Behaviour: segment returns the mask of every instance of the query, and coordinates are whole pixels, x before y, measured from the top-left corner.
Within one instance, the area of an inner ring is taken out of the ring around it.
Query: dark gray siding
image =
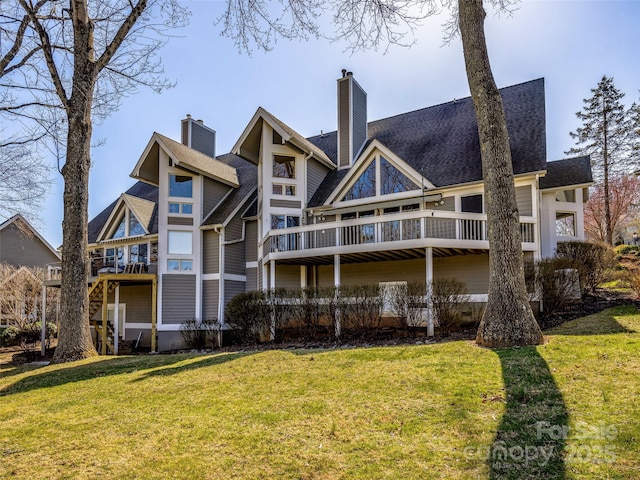
[[[529,185],[524,186],[516,187],[516,194],[518,210],[520,215],[529,216],[533,215],[532,210],[532,201],[531,186]]]
[[[180,324],[185,321],[196,317],[195,293],[196,283],[196,275],[189,275],[166,274],[162,276],[162,320],[163,324]]]
[[[253,291],[258,290],[257,268],[247,268],[246,273],[246,291]]]
[[[301,201],[285,200],[275,199],[271,199],[270,201],[270,205],[271,207],[294,208],[298,208],[296,209],[302,208]]]
[[[218,318],[219,287],[219,280],[203,280],[202,305],[202,311],[203,319]]]
[[[243,228],[243,221],[240,214],[237,214],[229,223],[225,228],[225,241],[230,241],[239,240],[242,238]]]
[[[221,183],[205,177],[204,180],[203,207],[203,218],[207,218],[213,209],[232,188]]]
[[[150,327],[145,329],[133,328],[127,328],[125,331],[125,336],[124,340],[128,342],[137,342],[138,336],[142,331],[142,335],[140,338],[140,347],[144,347],[149,348],[151,345],[151,331]]]
[[[257,221],[251,221],[246,223],[245,230],[245,258],[246,262],[250,262],[257,261],[258,249],[258,240]]]
[[[178,225],[193,226],[193,218],[183,217],[170,217],[172,216],[168,217],[167,222],[170,225]]]
[[[197,121],[191,121],[191,148],[192,148],[211,157],[215,157],[215,144],[216,136],[215,131],[203,125]]]
[[[307,161],[307,196],[306,201],[309,202],[315,193],[317,189],[326,176],[329,171],[329,169],[316,160],[312,158]]]
[[[345,80],[340,80],[338,83],[338,150],[339,154],[338,165],[340,168],[349,167],[351,161],[349,149],[350,142],[349,141],[351,117],[350,116],[350,82]]]
[[[0,231],[0,263],[5,263],[16,266],[24,266],[33,267],[37,266],[44,267],[48,264],[52,263],[56,263],[60,261],[45,244],[43,244],[37,236],[24,233],[14,224],[10,224]]]
[[[367,139],[367,109],[366,94],[356,81],[352,79],[352,90],[353,114],[352,119],[353,125],[352,154],[352,158],[356,158],[357,155]]]
[[[203,274],[219,273],[219,236],[214,230],[205,230],[203,233]]]
[[[224,268],[226,273],[241,275],[245,275],[246,266],[245,253],[245,247],[243,242],[236,243],[224,246]]]
[[[236,281],[226,280],[224,286],[224,293],[225,305],[235,296],[241,293],[245,293],[245,282],[240,282]]]

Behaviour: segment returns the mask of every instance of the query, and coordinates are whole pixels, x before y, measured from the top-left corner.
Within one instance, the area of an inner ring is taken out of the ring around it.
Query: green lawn
[[[59,366],[0,367],[0,478],[184,478],[249,479],[616,478],[640,478],[640,314],[633,308],[617,308],[566,324],[548,333],[548,342],[541,347],[487,350],[465,341],[393,347],[315,351],[281,351],[101,358]]]

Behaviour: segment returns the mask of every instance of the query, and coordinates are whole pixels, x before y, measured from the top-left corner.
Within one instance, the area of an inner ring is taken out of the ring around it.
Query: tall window
[[[380,194],[383,195],[415,190],[417,186],[414,182],[409,179],[387,160],[383,157],[380,157]]]
[[[129,214],[129,236],[133,236],[142,235],[145,233],[144,229],[135,216],[131,211]]]
[[[279,155],[274,155],[273,160],[273,177],[282,178],[295,179],[295,159],[294,157]]]
[[[481,193],[476,195],[472,195],[461,197],[461,211],[469,213],[483,213],[483,197]]]
[[[192,177],[183,175],[169,174],[169,196],[173,197],[177,197],[192,198]]]
[[[409,178],[384,157],[380,156],[373,159],[361,175],[355,182],[342,199],[344,201],[362,199],[379,195],[387,195],[411,191],[420,189],[419,185]],[[379,165],[379,173],[377,173],[377,165]]]

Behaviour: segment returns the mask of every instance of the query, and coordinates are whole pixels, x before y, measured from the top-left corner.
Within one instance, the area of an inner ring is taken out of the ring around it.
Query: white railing
[[[265,245],[265,253],[296,251],[313,249],[417,240],[439,239],[461,241],[487,241],[486,215],[449,212],[425,211],[370,217],[283,229],[272,231]],[[536,241],[536,219],[528,217],[521,219],[520,228],[523,242],[532,243]]]

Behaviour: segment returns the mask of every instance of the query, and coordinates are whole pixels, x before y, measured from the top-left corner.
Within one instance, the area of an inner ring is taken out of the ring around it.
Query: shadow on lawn
[[[564,457],[569,415],[561,393],[556,384],[546,362],[540,355],[535,347],[525,347],[494,350],[500,359],[506,394],[506,409],[492,445],[488,461],[492,479],[522,479],[527,478],[566,479]]]
[[[27,374],[27,376],[0,389],[0,397],[45,388],[54,387],[71,383],[76,383],[103,377],[133,373],[141,374],[140,378],[133,381],[141,381],[156,376],[167,376],[189,370],[222,364],[251,354],[253,352],[237,352],[237,353],[205,355],[200,356],[180,355],[163,355],[120,357],[78,365],[77,363],[64,364],[54,370],[50,370],[43,366],[44,371],[29,375],[27,370],[15,369]]]

